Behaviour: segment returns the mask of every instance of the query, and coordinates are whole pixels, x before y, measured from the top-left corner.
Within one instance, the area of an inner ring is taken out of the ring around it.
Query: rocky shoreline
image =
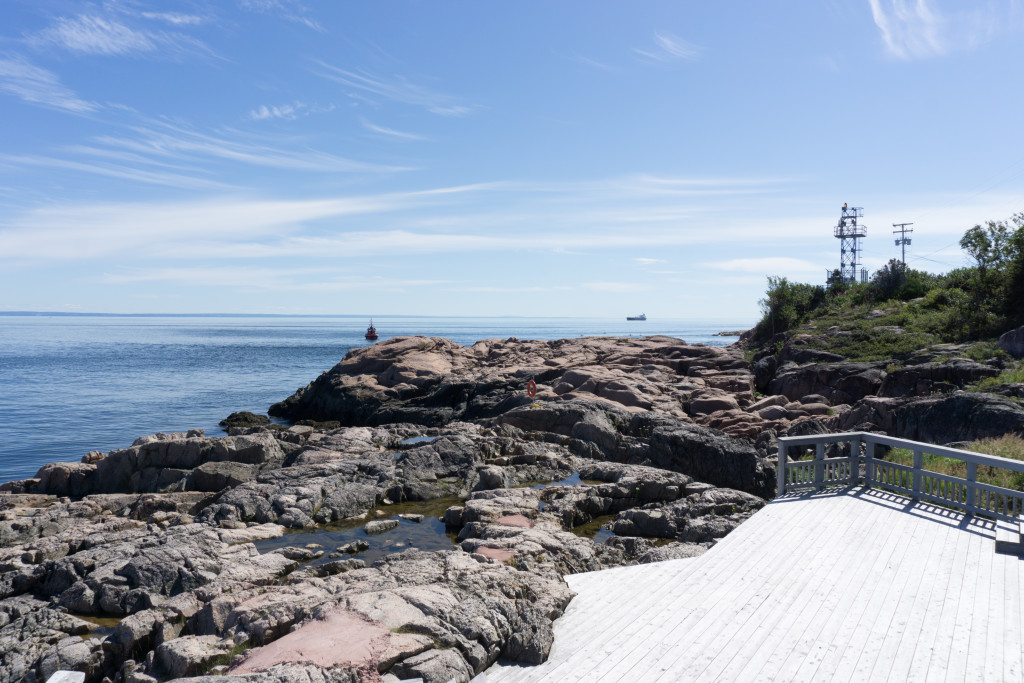
[[[997,386],[994,394],[960,391],[966,384],[1000,373],[994,365],[927,351],[899,363],[856,363],[802,346],[797,338],[746,359],[743,346],[707,347],[665,337],[568,339],[555,341],[485,340],[466,348],[438,338],[408,337],[358,349],[269,412],[296,423],[288,429],[255,416],[231,415],[229,437],[206,437],[200,431],[143,437],[127,448],[42,467],[35,478],[0,485],[0,681],[43,681],[60,668],[84,671],[88,682],[149,683],[194,677],[222,681],[468,680],[499,659],[532,664],[545,660],[552,644],[552,624],[573,597],[562,576],[627,564],[699,555],[766,503],[774,489],[776,436],[865,429],[942,444],[1024,431],[1020,385]],[[400,531],[423,515],[390,512],[414,503],[447,500],[440,550],[419,549]],[[331,529],[351,528],[368,538],[393,538],[395,551],[369,564],[360,557],[369,541],[328,548],[315,540]],[[587,525],[605,528],[598,542],[575,532]],[[535,398],[525,391],[531,378],[538,384]]]

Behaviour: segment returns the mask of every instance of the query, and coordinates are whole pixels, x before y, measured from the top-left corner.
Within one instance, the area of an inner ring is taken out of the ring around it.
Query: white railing
[[[976,481],[978,465],[1024,473],[1024,462],[868,432],[843,433],[779,438],[778,495],[800,490],[819,490],[826,487],[860,485],[885,489],[906,494],[914,500],[925,500],[994,518],[1016,520],[1024,508],[1024,492]],[[923,457],[926,453],[966,462],[966,479],[923,469]],[[877,444],[913,451],[913,467],[875,458],[875,451]],[[849,444],[849,456],[826,458],[825,451],[828,444]],[[790,449],[801,447],[805,451],[808,446],[814,446],[814,459],[790,460]]]

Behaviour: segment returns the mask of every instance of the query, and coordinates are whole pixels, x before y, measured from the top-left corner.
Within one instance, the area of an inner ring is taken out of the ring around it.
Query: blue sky
[[[770,3],[646,2],[306,2],[275,0],[65,2],[57,0],[3,0],[0,20],[0,310],[230,313],[621,316],[645,310],[649,317],[756,319],[767,274],[818,283],[840,260],[833,229],[843,202],[865,207],[864,263],[871,270],[897,255],[891,224],[914,222],[910,265],[938,273],[967,263],[956,243],[966,227],[1024,210],[1024,6],[1019,2],[867,0]]]

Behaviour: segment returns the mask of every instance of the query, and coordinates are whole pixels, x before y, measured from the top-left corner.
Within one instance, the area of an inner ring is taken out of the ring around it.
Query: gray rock
[[[845,403],[851,404],[867,396],[876,395],[886,374],[885,369],[889,363],[883,361],[872,363],[859,362],[821,363],[799,366],[790,364],[781,366],[768,388],[769,393],[783,395],[794,401],[809,394],[818,394],[824,397],[832,404]]]
[[[192,489],[199,491],[215,492],[228,488],[232,488],[253,479],[256,474],[256,466],[241,463],[227,462],[207,462],[196,468],[192,474]]]
[[[1008,331],[1000,335],[998,342],[999,347],[1016,358],[1024,357],[1024,325],[1013,330]]]
[[[769,355],[757,361],[753,367],[754,383],[756,390],[763,393],[767,388],[774,377],[778,366],[778,362],[774,355]]]
[[[399,526],[398,520],[391,519],[387,520],[376,520],[369,522],[363,527],[366,534],[371,535],[381,534],[396,528]]]
[[[172,677],[181,677],[202,674],[218,663],[227,663],[227,654],[234,646],[233,642],[223,640],[215,636],[182,636],[163,643],[157,648],[155,658],[158,664]]]

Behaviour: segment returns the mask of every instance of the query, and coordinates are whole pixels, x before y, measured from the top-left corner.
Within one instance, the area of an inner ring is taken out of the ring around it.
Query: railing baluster
[[[865,483],[869,488],[875,480],[875,462],[874,458],[875,448],[875,442],[870,441],[866,444],[865,461],[866,474]]]
[[[977,463],[968,462],[966,469],[967,473],[966,496],[965,504],[968,510],[976,509],[976,492],[974,484],[976,482],[977,470]]]
[[[921,481],[922,477],[923,455],[921,450],[915,449],[913,452],[913,466],[912,487],[914,500],[920,500],[920,494],[922,490]]]
[[[824,472],[824,459],[825,443],[820,441],[815,444],[815,460],[814,467],[815,477],[814,482],[816,490],[820,490],[823,486]]]

